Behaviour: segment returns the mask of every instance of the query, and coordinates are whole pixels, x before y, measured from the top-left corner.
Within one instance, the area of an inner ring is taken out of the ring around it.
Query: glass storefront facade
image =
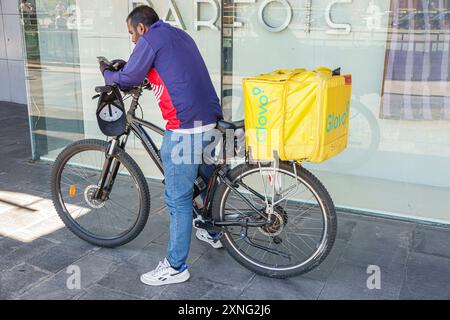
[[[391,215],[440,223],[450,224],[450,211],[446,201],[450,196],[450,70],[449,62],[450,24],[450,5],[448,0],[234,0],[161,0],[153,1],[95,0],[30,0],[36,9],[35,13],[23,15],[27,55],[28,96],[33,144],[33,154],[36,159],[53,160],[68,143],[85,138],[104,138],[98,130],[95,119],[94,87],[103,82],[96,63],[96,56],[127,59],[133,48],[126,30],[125,19],[135,4],[152,4],[163,19],[187,31],[196,41],[205,59],[228,119],[239,120],[243,118],[241,81],[243,77],[285,68],[341,67],[343,73],[353,74],[353,92],[349,148],[343,154],[321,165],[304,164],[326,184],[338,207],[359,212]],[[128,151],[133,155],[149,177],[159,177],[139,142],[135,141]],[[149,93],[143,101],[145,119],[164,125],[154,97]]]

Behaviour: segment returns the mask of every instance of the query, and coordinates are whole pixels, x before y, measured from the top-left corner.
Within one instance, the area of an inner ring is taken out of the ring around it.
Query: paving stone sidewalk
[[[168,213],[163,200],[163,190],[161,184],[155,181],[148,181],[152,197],[152,212],[146,228],[138,238],[125,246],[115,249],[107,249],[94,247],[77,238],[63,226],[52,206],[49,187],[50,163],[31,161],[31,152],[27,112],[24,106],[0,103],[0,299],[246,299],[450,299],[450,229],[400,221],[339,213],[338,235],[334,248],[323,264],[311,273],[287,280],[277,280],[260,277],[242,267],[231,258],[225,250],[216,250],[193,238],[189,262],[192,278],[186,283],[166,287],[152,288],[139,283],[139,275],[154,267],[165,254],[168,228]],[[379,266],[381,270],[381,290],[368,290],[367,285],[369,264]],[[81,269],[81,290],[69,290],[71,273],[71,265]]]

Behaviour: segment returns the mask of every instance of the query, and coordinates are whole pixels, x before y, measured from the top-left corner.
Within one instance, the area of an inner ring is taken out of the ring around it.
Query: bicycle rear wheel
[[[98,186],[109,143],[99,140],[83,140],[70,145],[59,155],[54,164],[52,172],[51,184],[53,204],[58,214],[66,226],[76,235],[82,239],[94,245],[102,247],[116,247],[132,241],[143,229],[148,219],[150,208],[150,197],[148,187],[143,174],[133,159],[121,149],[117,147],[115,152],[112,156],[114,162],[119,163],[119,169],[115,180],[114,186],[106,200],[95,199],[95,194],[98,189]],[[107,175],[111,175],[111,168]]]
[[[283,162],[276,169],[268,165],[257,165],[243,164],[230,171],[229,177],[232,182],[237,185],[236,191],[223,183],[219,186],[214,199],[212,212],[214,221],[239,221],[242,225],[260,222],[267,222],[261,227],[240,226],[231,226],[223,227],[224,235],[221,240],[224,246],[235,260],[247,268],[261,275],[276,278],[284,278],[299,275],[310,271],[319,265],[326,257],[334,244],[337,228],[337,220],[333,201],[325,188],[316,177],[302,167]]]

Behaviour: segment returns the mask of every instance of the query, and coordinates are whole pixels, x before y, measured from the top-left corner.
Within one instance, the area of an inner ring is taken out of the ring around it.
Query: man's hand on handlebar
[[[123,69],[127,62],[123,60],[119,59],[116,59],[111,62],[116,71],[119,71]]]
[[[102,74],[107,70],[114,71],[112,66],[103,61],[99,61],[99,67]]]
[[[116,59],[110,62],[104,57],[97,57],[99,63],[99,67],[102,74],[104,74],[105,69],[106,70],[109,70],[114,72],[119,71],[126,65],[126,61],[120,59]]]
[[[121,70],[126,66],[127,62],[121,59],[117,59],[110,61],[106,58],[102,56],[97,57],[99,65],[100,70],[103,76],[106,70],[111,70],[109,71],[116,72]],[[128,88],[124,88],[120,87],[119,89],[123,92],[128,92],[132,90],[137,88],[142,89],[152,90],[151,86],[147,78],[143,82],[136,86]],[[96,87],[96,93],[108,93],[113,90],[112,86],[118,86],[114,84],[111,86],[104,86]]]

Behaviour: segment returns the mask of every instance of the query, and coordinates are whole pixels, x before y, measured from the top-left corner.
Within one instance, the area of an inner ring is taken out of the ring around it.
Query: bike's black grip
[[[112,92],[113,88],[110,86],[98,86],[95,88],[95,92],[100,93],[108,93]]]

